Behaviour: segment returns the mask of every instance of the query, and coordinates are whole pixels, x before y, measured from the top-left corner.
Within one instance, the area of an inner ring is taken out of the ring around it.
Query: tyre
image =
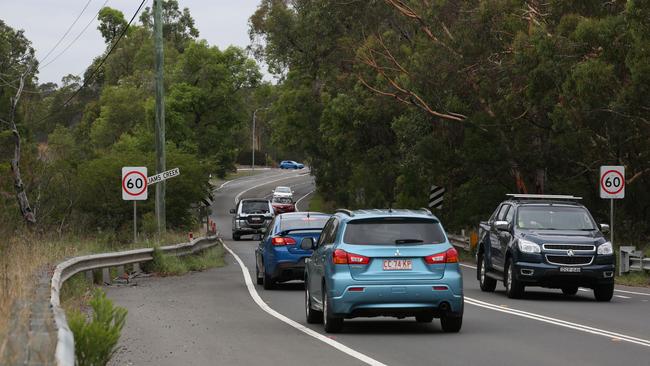
[[[343,324],[343,318],[335,317],[331,312],[332,310],[329,303],[329,297],[325,288],[323,288],[323,315],[324,329],[326,333],[338,333],[342,330]]]
[[[566,286],[568,287],[564,287],[560,290],[562,290],[563,294],[569,296],[576,295],[578,291],[578,286]]]
[[[487,270],[486,261],[483,251],[479,255],[477,266],[478,278],[479,276],[480,289],[484,292],[494,292],[497,284],[496,280],[487,276]]]
[[[258,285],[263,285],[264,281],[262,276],[256,263],[256,281]]]
[[[430,323],[433,321],[433,317],[434,318],[432,314],[419,314],[415,316],[415,318],[418,323]]]
[[[317,324],[323,322],[323,312],[315,310],[311,307],[311,301],[308,284],[306,280],[305,283],[305,309],[306,319],[307,323],[312,324]]]
[[[262,284],[264,289],[267,290],[271,290],[275,287],[275,283],[274,281],[269,274],[266,273],[266,270],[265,270],[262,276]]]
[[[462,319],[463,319],[462,315],[460,316],[443,315],[440,319],[442,328],[444,332],[449,333],[455,333],[459,332],[462,326]]]
[[[232,237],[234,241],[239,241],[241,238],[242,237],[238,234],[234,232],[233,231]]]
[[[602,302],[606,302],[610,301],[613,296],[614,290],[614,284],[606,284],[604,285],[599,285],[594,288],[594,294],[597,301]]]
[[[506,295],[510,298],[517,299],[522,297],[524,293],[525,289],[524,285],[520,281],[515,278],[513,266],[511,257],[507,261],[505,279],[504,279],[506,290]]]

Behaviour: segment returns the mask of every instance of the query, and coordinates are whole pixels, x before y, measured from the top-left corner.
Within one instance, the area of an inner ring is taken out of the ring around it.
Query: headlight
[[[606,242],[598,246],[597,253],[597,254],[602,255],[609,255],[613,254],[613,248],[611,242]]]
[[[519,250],[524,253],[540,253],[541,249],[539,245],[533,242],[527,240],[521,239],[519,239],[518,244]]]

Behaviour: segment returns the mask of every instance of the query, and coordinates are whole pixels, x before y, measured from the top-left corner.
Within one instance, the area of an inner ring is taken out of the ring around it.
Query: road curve
[[[276,365],[320,363],[330,365],[384,364],[389,365],[561,365],[611,365],[621,363],[650,365],[650,290],[620,287],[611,303],[596,303],[591,292],[581,291],[575,297],[565,297],[558,291],[532,289],[523,300],[506,299],[501,286],[494,294],[480,292],[471,263],[463,267],[466,303],[463,330],[458,334],[444,334],[437,323],[419,324],[410,319],[375,318],[347,320],[344,332],[333,337],[323,335],[322,326],[305,324],[302,285],[298,281],[280,285],[277,290],[265,291],[261,286],[250,285],[253,295],[259,294],[261,305],[255,302],[247,287],[238,261],[230,255],[227,267],[179,277],[140,280],[136,287],[111,288],[107,293],[116,303],[129,309],[129,316],[114,364],[153,365],[249,365],[257,363]],[[254,279],[254,241],[230,241],[231,217],[228,213],[236,198],[269,196],[275,185],[291,185],[296,192],[300,210],[305,210],[314,187],[312,178],[302,172],[272,170],[258,175],[233,181],[221,187],[215,194],[213,217],[228,246]],[[345,353],[323,340],[305,333],[263,310],[264,305],[302,327],[331,339],[358,354]]]

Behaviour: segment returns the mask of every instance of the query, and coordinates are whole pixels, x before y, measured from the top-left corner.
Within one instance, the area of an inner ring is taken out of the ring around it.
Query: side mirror
[[[599,224],[601,232],[605,234],[610,232],[610,226],[607,224]]]
[[[295,191],[293,190],[290,192],[293,194],[295,194]]]
[[[260,229],[260,231],[263,235],[264,234],[267,232],[267,228],[264,227]]]
[[[234,208],[229,210],[230,214],[236,214],[236,210]]]
[[[506,221],[495,221],[494,224],[494,226],[497,230],[502,231],[508,231],[509,229],[509,223]]]
[[[314,244],[314,239],[310,237],[306,237],[308,238],[303,238],[300,245],[300,248],[304,250],[310,250],[314,249],[315,243]]]

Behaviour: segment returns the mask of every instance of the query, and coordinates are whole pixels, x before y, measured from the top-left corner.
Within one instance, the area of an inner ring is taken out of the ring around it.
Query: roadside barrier
[[[90,255],[71,258],[57,265],[51,278],[50,306],[52,310],[56,327],[56,340],[55,363],[59,366],[75,366],[74,336],[68,326],[64,310],[60,307],[60,291],[66,280],[79,273],[86,272],[91,274],[93,270],[100,269],[108,276],[109,268],[114,267],[122,268],[126,265],[134,265],[134,270],[139,269],[139,264],[152,261],[154,248],[141,249],[119,252]],[[217,235],[194,239],[186,243],[160,247],[160,251],[166,255],[183,256],[194,254],[217,245],[219,241]]]
[[[621,246],[619,249],[619,274],[627,273],[631,271],[637,271],[650,270],[650,258],[644,258],[644,251],[637,251],[635,246]]]

